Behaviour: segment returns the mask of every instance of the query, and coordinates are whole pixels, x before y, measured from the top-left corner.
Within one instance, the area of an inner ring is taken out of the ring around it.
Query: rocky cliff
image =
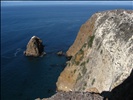
[[[93,32],[95,27],[94,28],[95,22],[97,18],[96,14],[94,14],[86,23],[82,25],[75,40],[73,44],[66,53],[67,56],[70,57],[75,55],[81,48],[87,40],[89,36],[91,36]]]
[[[88,92],[59,92],[57,93],[51,97],[49,98],[39,99],[41,98],[34,99],[37,100],[103,100],[103,97],[97,94],[93,94]]]
[[[32,36],[27,45],[27,48],[25,52],[24,50],[24,54],[27,56],[36,56],[34,57],[40,56],[44,54],[44,48],[42,40],[38,37],[37,36],[33,36],[33,38]]]
[[[71,46],[67,52],[67,56],[72,56],[71,60],[69,62],[64,70],[60,75],[56,84],[57,86],[57,90],[62,91],[68,91],[95,92],[100,93],[104,91],[112,91],[115,87],[119,85],[130,75],[131,71],[133,68],[133,11],[129,10],[113,10],[111,11],[106,11],[97,13],[93,15],[92,16],[84,25],[82,25],[75,41],[72,46]]]

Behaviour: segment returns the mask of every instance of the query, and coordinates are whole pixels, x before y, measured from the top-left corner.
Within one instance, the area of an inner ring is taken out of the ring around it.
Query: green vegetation
[[[91,84],[93,85],[95,81],[95,79],[93,79]]]
[[[86,90],[85,89],[87,85],[87,82],[82,82],[84,83],[82,87],[82,90]]]
[[[89,39],[88,43],[88,47],[92,47],[93,42],[95,35],[91,36],[89,36],[89,38],[88,41]]]
[[[79,72],[76,82],[80,79],[82,78],[80,77],[82,77],[80,73]]]
[[[86,48],[87,43],[85,43],[82,48]]]
[[[84,51],[81,49],[79,51],[75,56],[74,60],[76,65],[79,65],[80,61],[83,59],[84,55]]]
[[[84,51],[81,49],[83,48],[81,48],[78,53],[79,54],[83,54],[84,56]]]
[[[87,70],[85,66],[86,62],[84,61],[83,61],[80,66],[82,66],[82,74],[84,75],[85,74]]]
[[[87,60],[87,64],[89,61],[89,57]]]
[[[70,62],[66,65],[70,66]]]
[[[85,66],[85,62],[84,61],[79,65],[81,66]]]
[[[101,46],[101,42],[98,47],[98,51]]]
[[[84,75],[87,71],[86,67],[84,66],[82,70],[82,74]]]
[[[86,83],[85,81],[84,86],[87,86],[87,82]]]
[[[75,58],[74,56],[71,60],[71,62],[72,66],[75,62],[74,60]]]
[[[88,76],[88,80],[90,77],[91,76]]]
[[[76,68],[74,71],[75,74],[76,70]]]
[[[103,51],[102,49],[100,53],[101,53],[102,55]]]
[[[80,62],[79,61],[75,61],[75,64],[78,65],[79,65]]]
[[[85,90],[85,87],[83,87],[83,90]]]

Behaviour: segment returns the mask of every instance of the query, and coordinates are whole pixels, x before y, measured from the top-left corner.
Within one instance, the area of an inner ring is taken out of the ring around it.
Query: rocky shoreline
[[[60,92],[56,93],[56,94],[49,98],[44,98],[42,99],[38,98],[34,100],[103,100],[103,97],[98,94],[95,94],[87,92]]]
[[[76,38],[73,44],[68,50],[65,55],[62,51],[61,51],[56,54],[60,56],[64,55],[68,57],[70,57],[70,61],[67,62],[67,65],[63,71],[60,75],[56,84],[58,92],[50,98],[46,98],[42,99],[38,98],[35,100],[133,100],[133,44],[133,11],[131,10],[125,10],[121,9],[123,10],[112,10],[101,12],[95,13],[86,23],[82,25]],[[74,91],[79,91],[77,92]]]
[[[131,10],[110,10],[112,11],[108,11],[100,12],[95,14],[83,25],[81,27],[73,45],[71,46],[67,52],[67,56],[72,56],[72,58],[69,62],[64,70],[60,75],[56,84],[57,86],[57,90],[62,91],[76,91],[87,92],[85,91],[92,92],[96,92],[96,91],[100,93],[104,91],[110,91],[114,88],[122,83],[130,74],[133,68],[133,15],[133,11]]]

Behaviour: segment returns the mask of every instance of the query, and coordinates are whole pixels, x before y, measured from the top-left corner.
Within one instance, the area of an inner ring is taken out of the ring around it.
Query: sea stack
[[[44,46],[42,41],[39,37],[35,36],[34,36],[32,37],[31,38],[29,42],[28,42],[26,51],[24,51],[24,55],[27,56],[31,56],[36,57],[41,56],[45,54],[44,51]]]

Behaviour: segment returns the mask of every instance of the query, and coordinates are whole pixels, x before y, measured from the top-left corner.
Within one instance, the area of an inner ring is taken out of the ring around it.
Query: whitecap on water
[[[21,48],[17,48],[14,54],[15,58],[16,57],[18,53],[22,50]]]

